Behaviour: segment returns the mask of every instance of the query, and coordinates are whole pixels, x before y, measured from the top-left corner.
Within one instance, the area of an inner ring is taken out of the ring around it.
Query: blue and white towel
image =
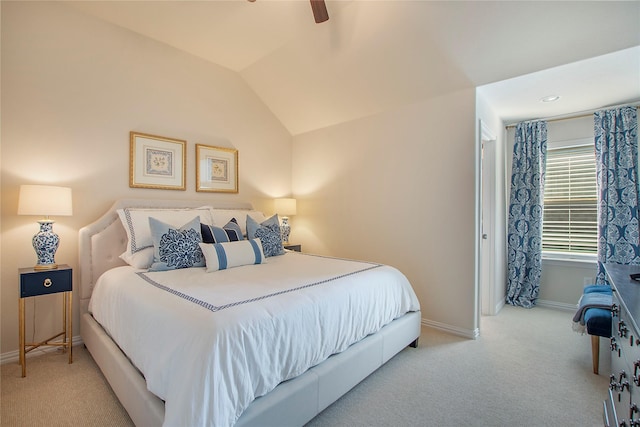
[[[594,308],[611,309],[612,303],[612,295],[607,293],[593,292],[583,294],[578,304],[578,309],[573,318],[573,330],[584,334],[586,332],[586,328],[584,318],[587,309]]]

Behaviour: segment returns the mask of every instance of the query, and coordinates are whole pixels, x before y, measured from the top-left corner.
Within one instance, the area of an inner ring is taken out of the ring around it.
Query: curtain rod
[[[546,118],[526,120],[523,121],[543,120],[549,122],[553,122],[565,120],[574,119],[592,116],[595,112],[604,109],[608,109],[624,107],[628,106],[633,107],[640,110],[640,104],[630,103],[632,104],[625,104],[606,107],[574,113],[572,113],[565,115],[554,116]],[[515,127],[518,123],[515,123],[504,126],[507,129]]]

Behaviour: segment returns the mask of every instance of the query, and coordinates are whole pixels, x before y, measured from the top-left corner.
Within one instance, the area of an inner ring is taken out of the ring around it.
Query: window
[[[580,143],[551,145],[547,152],[547,159],[544,195],[543,232],[542,249],[546,252],[561,252],[575,254],[597,254],[597,201],[596,168],[594,146],[590,140],[586,145],[584,139]]]

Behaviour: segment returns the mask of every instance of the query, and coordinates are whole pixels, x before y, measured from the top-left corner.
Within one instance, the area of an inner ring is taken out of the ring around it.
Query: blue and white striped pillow
[[[257,264],[261,264],[265,262],[265,257],[260,239],[255,239],[211,244],[205,243],[200,243],[200,247],[204,255],[206,262],[206,271],[211,272],[246,265]]]
[[[244,239],[241,229],[234,217],[227,224],[222,227],[201,223],[201,232],[204,243],[220,243],[234,241],[239,241]]]

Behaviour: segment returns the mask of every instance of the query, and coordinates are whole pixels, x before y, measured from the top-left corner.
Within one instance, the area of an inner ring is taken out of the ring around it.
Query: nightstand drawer
[[[72,290],[72,269],[67,266],[62,266],[54,270],[38,271],[31,269],[20,269],[20,298],[70,291]]]

